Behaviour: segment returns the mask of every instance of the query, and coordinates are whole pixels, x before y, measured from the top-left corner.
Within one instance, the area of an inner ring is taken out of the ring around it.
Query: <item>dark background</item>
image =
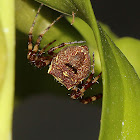
[[[113,32],[119,36],[119,37],[128,36],[134,37],[140,39],[140,7],[139,9],[140,1],[138,0],[91,0],[96,18],[100,21],[101,21],[106,24],[110,26]]]
[[[70,139],[77,140],[97,140],[99,135],[101,111],[101,105],[100,100],[96,103],[88,105],[83,105],[78,102],[70,100],[67,96],[63,97],[59,96],[49,93],[32,94],[23,100],[20,105],[16,106],[14,111],[13,126],[13,140],[66,140],[72,140]],[[128,1],[130,0],[116,0],[118,1],[110,0],[92,0],[93,8],[97,19],[110,26],[113,32],[117,34],[119,37],[128,36],[134,37],[140,39],[140,11],[139,4],[140,4],[138,0]],[[34,74],[39,72],[41,74],[41,78],[43,78],[42,70],[41,72],[35,69],[32,73]],[[15,75],[21,74],[23,73],[18,73],[18,68]],[[55,82],[56,87],[61,85]],[[66,92],[68,91],[64,89]],[[15,81],[18,82],[20,81]]]

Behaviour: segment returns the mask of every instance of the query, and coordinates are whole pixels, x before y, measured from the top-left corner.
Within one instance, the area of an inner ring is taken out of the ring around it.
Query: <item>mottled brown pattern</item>
[[[48,73],[52,75],[60,82],[64,85],[65,85],[67,89],[71,89],[73,86],[77,85],[83,80],[87,77],[90,71],[90,66],[91,66],[89,53],[88,51],[88,47],[86,46],[72,46],[64,48],[63,48],[52,61],[51,64],[50,69],[49,67]],[[75,73],[74,69],[76,69],[77,72]],[[69,67],[68,65],[69,63]]]

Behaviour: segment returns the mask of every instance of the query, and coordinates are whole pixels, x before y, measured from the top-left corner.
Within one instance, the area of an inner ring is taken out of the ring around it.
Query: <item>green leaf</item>
[[[1,46],[0,49],[0,58],[1,62],[0,69],[0,90],[2,88],[4,81],[5,76],[6,62],[6,43],[4,34],[2,30],[3,29],[1,24],[2,24],[0,19],[0,40],[2,48]]]
[[[132,65],[135,69],[139,77],[140,77],[140,67],[139,63],[140,57],[139,52],[140,54],[140,40],[129,37],[125,37],[115,40],[115,43],[127,58]]]
[[[130,65],[128,61],[125,57],[105,33],[101,30],[101,35],[104,54],[103,55],[106,64],[104,68],[105,68],[105,74],[106,78],[103,80],[104,90],[104,98],[103,103],[102,118],[101,123],[104,123],[101,125],[100,138],[101,139],[131,139],[132,137],[137,140],[139,137],[140,123],[139,119],[140,115],[139,109],[140,111],[139,100],[140,96],[139,91],[140,93],[139,84],[140,86],[140,81],[132,66]]]
[[[108,25],[104,24],[101,22],[100,23],[100,24],[103,29],[109,36],[109,38],[110,36],[112,40],[115,41],[119,39],[119,37],[111,31],[110,27]]]
[[[126,58],[115,45],[108,36],[97,23],[89,0],[52,0],[37,0],[52,8],[61,12],[71,15],[72,12],[75,12],[77,16],[86,22],[91,28],[94,34],[93,38],[95,37],[96,42],[98,47],[101,61],[103,76],[102,74],[103,80],[103,105],[101,123],[101,129],[99,139],[102,140],[126,139],[128,140],[132,139],[139,140],[140,138],[140,119],[139,121],[140,115],[140,80],[134,69]]]
[[[3,140],[9,140],[13,137],[11,137],[12,119],[13,106],[14,88],[14,75],[15,49],[15,30],[14,25],[15,27],[14,20],[14,0],[10,0],[8,1],[0,1],[0,40],[1,44],[0,51],[0,58],[1,62],[0,67],[0,139]],[[8,6],[7,4],[8,2]]]

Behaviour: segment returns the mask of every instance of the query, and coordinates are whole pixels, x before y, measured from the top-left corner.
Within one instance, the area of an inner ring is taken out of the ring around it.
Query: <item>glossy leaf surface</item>
[[[101,61],[103,76],[103,106],[101,122],[100,140],[125,139],[136,139],[136,140],[140,139],[140,133],[139,135],[140,127],[140,120],[139,122],[140,114],[140,81],[134,69],[126,58],[115,45],[102,29],[99,24],[98,26],[89,0],[59,0],[59,2],[56,0],[37,0],[54,9],[70,15],[74,11],[78,17],[82,19],[89,25],[93,32],[95,37],[99,52]]]

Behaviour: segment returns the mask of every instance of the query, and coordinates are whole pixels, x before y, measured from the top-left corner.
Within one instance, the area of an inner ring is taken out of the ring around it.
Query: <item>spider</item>
[[[86,104],[90,102],[92,102],[102,97],[102,94],[95,95],[91,97],[83,98],[84,94],[85,91],[95,83],[99,81],[97,81],[101,75],[101,73],[97,76],[94,79],[94,52],[93,55],[93,61],[92,70],[90,74],[91,66],[91,62],[88,48],[86,45],[76,46],[68,46],[64,48],[61,47],[72,44],[84,43],[86,41],[76,41],[67,43],[63,43],[48,50],[46,54],[45,49],[46,51],[47,47],[54,43],[56,40],[53,41],[48,44],[42,49],[39,50],[39,46],[43,36],[51,27],[55,23],[65,15],[61,15],[48,26],[38,37],[35,45],[33,47],[32,42],[32,34],[34,26],[36,22],[37,17],[43,5],[44,4],[41,4],[34,19],[33,23],[30,29],[28,37],[28,50],[27,59],[33,64],[37,67],[40,68],[44,67],[50,64],[49,68],[48,73],[52,75],[69,90],[71,89],[72,90],[71,94],[69,94],[72,99],[79,99],[82,103]],[[58,53],[54,53],[54,49],[55,50],[59,48],[62,48]],[[84,79],[85,79],[87,78],[86,82],[84,84]]]

